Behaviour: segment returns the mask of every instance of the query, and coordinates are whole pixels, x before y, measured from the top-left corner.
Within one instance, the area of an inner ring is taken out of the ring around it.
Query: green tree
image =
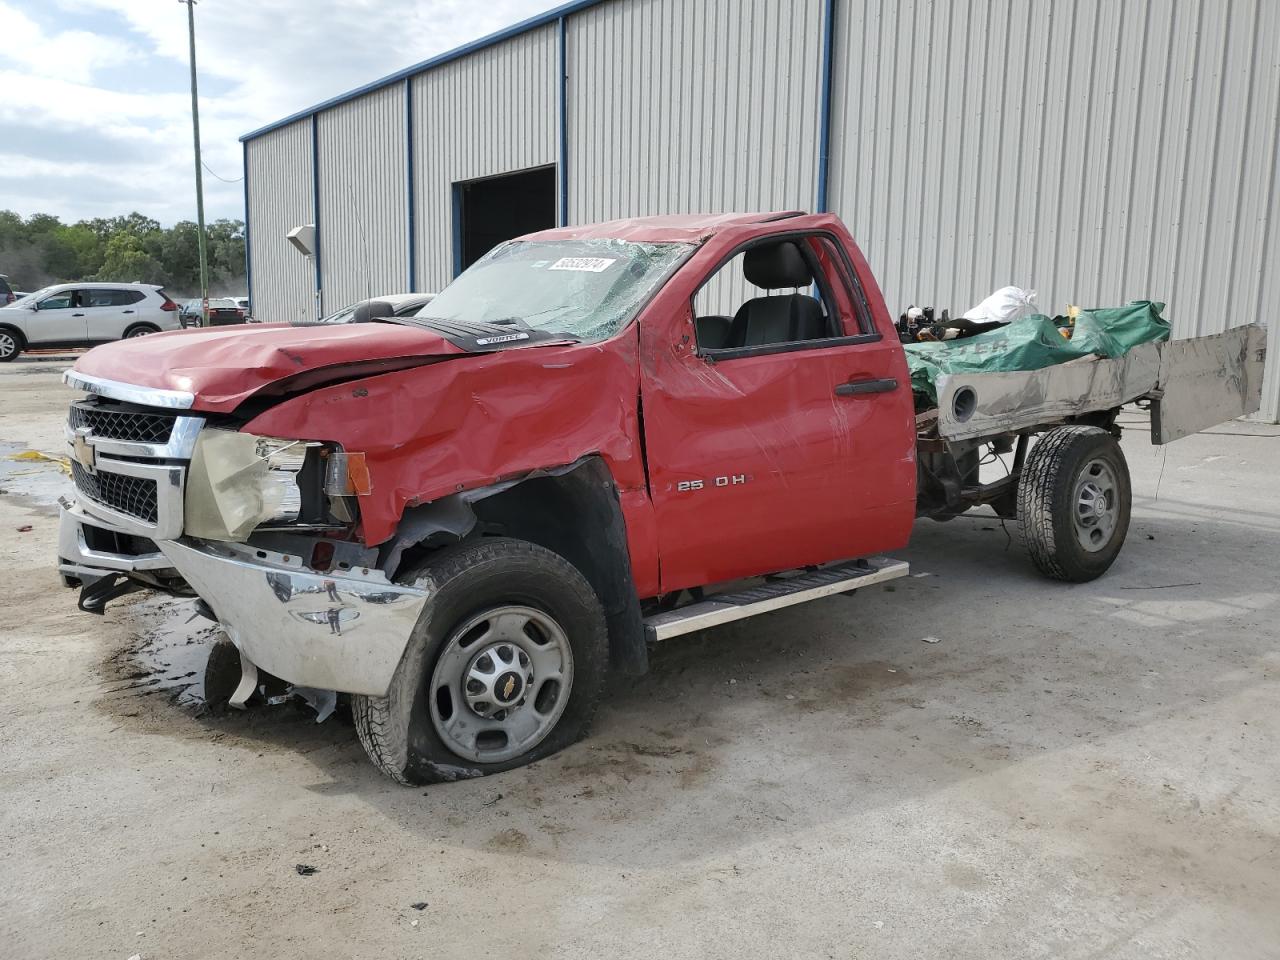
[[[114,234],[106,243],[103,263],[96,275],[87,279],[114,282],[139,282],[165,285],[168,281],[161,264],[147,249],[143,239],[125,232]]]

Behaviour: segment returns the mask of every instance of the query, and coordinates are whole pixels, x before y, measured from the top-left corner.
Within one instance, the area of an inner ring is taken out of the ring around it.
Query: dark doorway
[[[510,174],[454,184],[455,212],[455,270],[460,273],[498,244],[517,236],[556,226],[556,174],[554,165]]]

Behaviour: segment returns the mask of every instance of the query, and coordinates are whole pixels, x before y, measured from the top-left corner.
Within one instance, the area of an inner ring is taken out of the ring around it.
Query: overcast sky
[[[139,211],[167,224],[196,217],[190,114],[186,7],[175,0],[0,0],[0,209],[56,214],[67,221]],[[201,0],[196,8],[202,147],[207,171],[204,180],[207,218],[243,218],[241,134],[325,99],[556,6],[560,0]]]

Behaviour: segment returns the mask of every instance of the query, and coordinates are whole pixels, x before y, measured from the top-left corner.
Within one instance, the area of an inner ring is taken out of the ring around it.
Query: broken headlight
[[[184,533],[191,536],[224,541],[244,541],[254,530],[304,524],[341,526],[346,518],[331,517],[329,498],[325,491],[326,459],[334,447],[313,441],[279,439],[214,428],[200,432],[186,481]]]

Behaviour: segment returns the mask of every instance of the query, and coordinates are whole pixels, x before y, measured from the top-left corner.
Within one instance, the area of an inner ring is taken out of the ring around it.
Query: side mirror
[[[353,313],[351,323],[367,323],[382,317],[393,317],[395,313],[394,309],[390,303],[383,301],[373,300],[360,304]]]

